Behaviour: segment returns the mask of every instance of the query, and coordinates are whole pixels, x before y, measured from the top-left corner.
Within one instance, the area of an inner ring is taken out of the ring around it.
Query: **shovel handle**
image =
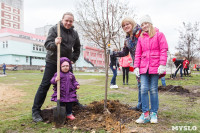
[[[57,75],[60,80],[60,78],[60,44],[58,44],[57,47]],[[57,82],[57,100],[60,100],[60,81],[59,79]],[[57,27],[57,37],[60,37],[60,22],[58,22]]]

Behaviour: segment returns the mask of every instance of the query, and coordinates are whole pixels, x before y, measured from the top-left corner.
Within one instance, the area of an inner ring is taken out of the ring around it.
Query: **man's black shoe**
[[[142,109],[138,109],[137,107],[131,107],[128,109],[137,111],[142,112]]]
[[[76,106],[81,109],[84,109],[88,106],[80,104],[79,102],[75,102],[74,105],[75,106]]]
[[[32,118],[34,122],[39,122],[43,121],[43,119],[40,115],[39,113],[34,113],[33,115],[32,113]]]

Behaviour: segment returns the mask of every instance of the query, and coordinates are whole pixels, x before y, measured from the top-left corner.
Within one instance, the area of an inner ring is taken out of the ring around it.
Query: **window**
[[[37,49],[35,47],[37,46],[33,45],[33,50]]]
[[[39,51],[41,51],[41,46],[39,46]]]
[[[6,41],[4,42],[3,40],[3,48],[8,48],[8,41]]]
[[[8,48],[8,41],[6,41],[6,48]]]

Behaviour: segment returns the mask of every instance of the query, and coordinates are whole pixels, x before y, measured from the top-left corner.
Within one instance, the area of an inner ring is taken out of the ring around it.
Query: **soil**
[[[158,89],[160,92],[165,92],[166,91],[171,92],[175,92],[175,94],[179,95],[183,95],[191,97],[200,97],[200,92],[195,92],[195,93],[188,90],[188,89],[181,87],[183,86],[177,86],[169,85],[167,86],[159,86]]]
[[[64,126],[73,130],[90,131],[97,131],[102,129],[108,131],[115,133],[122,131],[120,132],[127,132],[128,128],[126,128],[126,124],[130,123],[131,121],[135,120],[139,117],[141,113],[128,109],[131,107],[130,106],[122,104],[117,100],[112,101],[110,100],[107,101],[107,107],[108,111],[104,111],[104,102],[103,100],[101,101],[95,101],[88,105],[83,108],[81,108],[77,105],[73,107],[73,113],[76,118],[76,119],[72,121],[68,120],[67,119]],[[50,109],[45,109],[41,111],[41,115],[46,123],[50,123],[53,122],[53,108],[48,108]]]

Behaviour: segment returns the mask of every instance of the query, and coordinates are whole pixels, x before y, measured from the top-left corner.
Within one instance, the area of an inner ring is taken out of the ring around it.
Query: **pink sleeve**
[[[134,68],[138,68],[137,67],[139,68],[140,66],[141,56],[142,52],[141,43],[141,37],[139,37],[136,48],[135,57],[134,64]]]
[[[130,55],[129,58],[129,60],[132,64],[132,59]]]
[[[163,33],[161,32],[159,32],[158,39],[159,39],[160,51],[160,65],[166,65],[167,61],[167,56],[168,46],[167,41]]]
[[[119,64],[120,64],[121,67],[123,62],[123,57],[121,57],[120,60]]]

